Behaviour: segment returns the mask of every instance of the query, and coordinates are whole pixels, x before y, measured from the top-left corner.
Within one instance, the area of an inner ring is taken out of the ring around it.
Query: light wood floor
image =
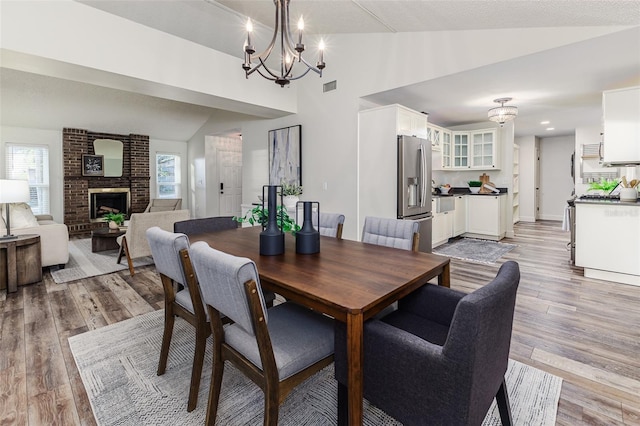
[[[570,266],[566,245],[570,235],[561,231],[559,222],[543,221],[516,225],[516,238],[502,240],[519,246],[500,260],[514,260],[520,263],[522,277],[518,295],[511,351],[512,358],[564,378],[557,417],[557,425],[640,425],[640,287],[583,278],[581,269]],[[47,272],[42,283],[22,287],[11,295],[0,294],[0,425],[94,425],[93,415],[67,343],[68,337],[164,307],[162,289],[153,267],[139,268],[134,278],[123,272],[61,285],[55,284]],[[471,291],[494,277],[499,265],[483,265],[452,260],[452,288]]]

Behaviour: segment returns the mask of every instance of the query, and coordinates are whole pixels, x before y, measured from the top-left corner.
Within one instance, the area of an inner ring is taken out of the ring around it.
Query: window
[[[28,180],[30,187],[30,200],[29,204],[34,214],[50,214],[49,178],[49,161],[48,156],[49,152],[47,146],[33,145],[21,145],[6,143],[6,179],[13,179]]]
[[[156,154],[156,171],[157,193],[157,198],[180,198],[180,177],[181,173],[180,168],[180,156],[173,154]]]

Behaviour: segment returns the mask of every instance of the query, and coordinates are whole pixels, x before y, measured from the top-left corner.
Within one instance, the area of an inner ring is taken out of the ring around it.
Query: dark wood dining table
[[[439,285],[450,287],[449,258],[431,254],[384,247],[351,240],[321,237],[320,252],[315,254],[296,254],[294,237],[287,233],[285,241],[285,253],[277,256],[263,256],[259,254],[259,239],[260,227],[249,227],[202,234],[189,235],[190,242],[204,241],[214,248],[238,256],[247,257],[256,263],[262,287],[295,302],[331,316],[346,324],[347,333],[348,381],[348,416],[350,425],[361,425],[363,420],[363,323],[394,302],[436,278]]]

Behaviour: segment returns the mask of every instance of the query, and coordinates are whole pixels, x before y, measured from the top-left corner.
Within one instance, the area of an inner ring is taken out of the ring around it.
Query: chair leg
[[[128,246],[127,242],[126,237],[123,237],[118,259],[117,263],[119,264],[123,254],[123,252],[126,257],[131,277],[135,275],[133,262],[129,252]]]
[[[173,328],[175,319],[172,307],[165,307],[165,313],[164,330],[161,349],[159,362],[158,366],[157,375],[162,375],[165,373],[168,356],[169,349],[172,337]]]
[[[196,339],[190,389],[187,411],[190,412],[194,410],[197,405],[200,382],[203,366],[206,345],[208,324],[196,326]]]
[[[348,390],[347,386],[339,382],[338,383],[338,408],[337,406],[338,412],[338,426],[346,426],[348,423]]]
[[[206,419],[205,424],[208,426],[214,426],[216,419],[222,380],[224,368],[224,360],[222,360],[222,355],[220,351],[214,351],[212,371],[208,402]],[[215,341],[214,346],[215,348]]]
[[[496,400],[501,420],[503,426],[511,426],[513,423],[510,406],[507,390],[506,383],[504,379],[496,395]]]
[[[278,383],[267,383],[264,391],[265,395],[264,422],[264,426],[277,426],[278,422],[279,408],[279,388]]]

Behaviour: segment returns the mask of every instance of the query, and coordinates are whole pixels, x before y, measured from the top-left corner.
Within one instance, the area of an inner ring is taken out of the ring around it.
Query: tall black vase
[[[263,230],[260,235],[260,255],[279,255],[284,253],[284,234],[281,228],[278,227],[277,216],[277,188],[280,186],[272,185],[265,185],[263,188],[263,201],[265,198],[264,189],[267,188],[268,217],[266,226],[263,226]],[[263,202],[263,210],[264,208],[264,200]]]
[[[312,254],[320,252],[320,236],[319,231],[314,228],[312,218],[313,213],[312,209],[313,203],[317,204],[317,214],[319,219],[319,202],[304,201],[296,203],[298,204],[302,203],[304,208],[304,219],[302,228],[296,232],[296,253],[303,254]]]

